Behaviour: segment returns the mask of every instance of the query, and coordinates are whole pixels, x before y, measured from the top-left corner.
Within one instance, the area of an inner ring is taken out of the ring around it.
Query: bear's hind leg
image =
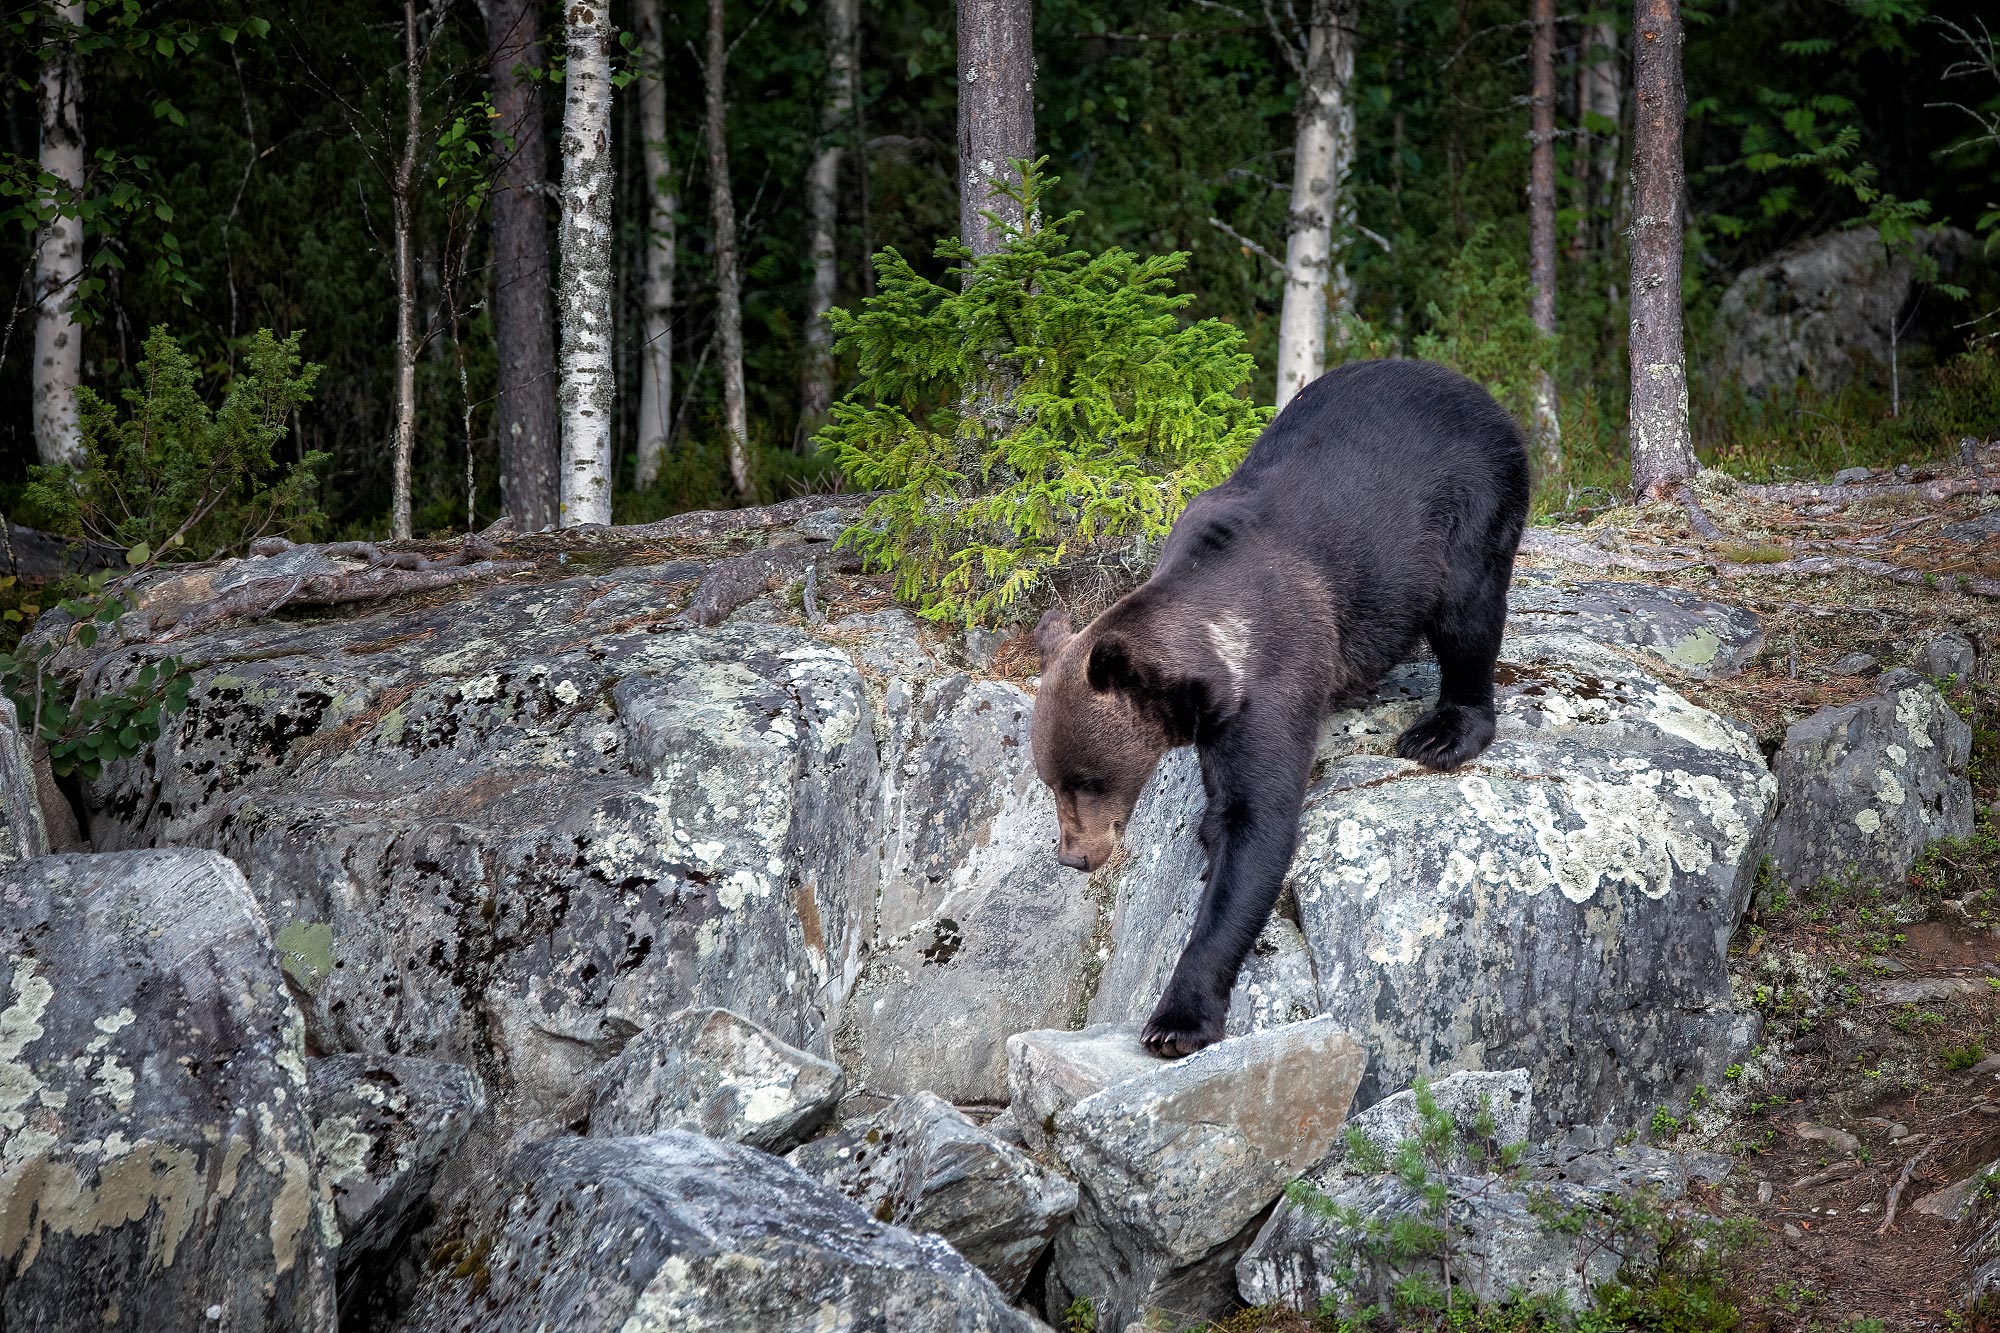
[[[1397,740],[1396,754],[1437,771],[1449,771],[1473,759],[1485,749],[1495,735],[1494,672],[1505,621],[1507,572],[1502,570],[1495,585],[1490,577],[1463,597],[1448,599],[1425,633],[1440,665],[1441,686],[1438,704],[1405,731]]]

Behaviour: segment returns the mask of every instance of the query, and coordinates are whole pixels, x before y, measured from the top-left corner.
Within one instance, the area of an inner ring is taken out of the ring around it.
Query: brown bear
[[[1150,579],[1076,632],[1062,612],[1049,612],[1035,631],[1043,668],[1031,724],[1035,765],[1057,800],[1060,863],[1087,873],[1105,864],[1158,761],[1173,746],[1197,745],[1209,804],[1199,832],[1209,862],[1193,932],[1141,1038],[1157,1055],[1182,1056],[1219,1040],[1238,971],[1278,896],[1298,841],[1300,815],[1323,717],[1340,701],[1366,693],[1424,637],[1437,657],[1442,682],[1437,704],[1398,737],[1397,754],[1440,771],[1476,757],[1494,736],[1493,684],[1512,566],[1529,507],[1529,468],[1519,427],[1481,386],[1444,367],[1414,360],[1346,364],[1306,386],[1260,436],[1229,481],[1195,498],[1175,524]]]

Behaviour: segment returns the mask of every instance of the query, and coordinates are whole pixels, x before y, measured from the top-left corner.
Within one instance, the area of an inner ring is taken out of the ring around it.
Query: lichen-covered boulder
[[[49,838],[40,806],[34,764],[15,707],[11,701],[0,697],[0,866],[15,864],[50,852]]]
[[[1828,878],[1896,879],[1905,874],[1928,841],[1971,833],[1975,807],[1966,773],[1971,741],[1971,730],[1930,683],[1898,669],[1879,677],[1876,695],[1849,705],[1825,708],[1791,727],[1774,763],[1780,799],[1771,837],[1771,854],[1785,883],[1803,887]]]
[[[1295,1176],[1326,1154],[1346,1115],[1365,1062],[1364,1051],[1330,1020],[1316,1019],[1224,1040],[1180,1061],[1159,1061],[1139,1047],[1137,1027],[1104,1025],[1077,1032],[1036,1032],[1017,1035],[1009,1045],[1024,1125],[1032,1119],[1080,1186],[1076,1216],[1058,1235],[1051,1267],[1050,1308],[1064,1308],[1073,1297],[1091,1300],[1102,1330],[1121,1330],[1156,1307],[1187,1318],[1219,1315],[1229,1307],[1227,1272],[1253,1224]]]
[[[1510,634],[1579,633],[1601,642],[1632,648],[1681,674],[1701,679],[1725,678],[1738,674],[1754,660],[1765,642],[1760,619],[1746,608],[1708,601],[1682,589],[1630,582],[1557,580],[1529,571],[1518,572],[1509,594],[1508,629]]]
[[[323,1049],[416,1054],[474,1066],[486,1081],[505,1126],[554,1110],[589,1072],[657,1016],[694,1004],[728,1007],[803,1047],[825,1053],[873,912],[877,765],[872,709],[849,654],[798,629],[746,620],[713,630],[685,630],[677,619],[703,566],[673,561],[542,583],[499,584],[439,605],[384,609],[354,620],[224,627],[174,646],[201,668],[185,713],[145,755],[110,766],[90,793],[100,845],[154,841],[213,846],[237,858],[270,918],[317,1043]],[[104,664],[108,686],[138,655]]]
[[[316,1174],[301,1024],[258,907],[235,866],[209,851],[159,851],[46,857],[0,872],[0,1326],[46,1333],[221,1328],[319,1333],[333,1327],[335,1222]]]
[[[1916,284],[1916,264],[1910,256],[1885,249],[1875,229],[1860,227],[1814,237],[1740,273],[1724,294],[1717,312],[1720,369],[1754,394],[1791,390],[1802,380],[1824,394],[1837,390],[1861,375],[1879,375],[1886,382],[1891,355],[1909,356],[1935,329],[1912,323],[1911,296]],[[1979,240],[1959,228],[1938,227],[1915,230],[1910,243],[1949,281],[1979,255]]]
[[[307,1060],[314,1136],[320,1154],[321,1178],[330,1193],[340,1229],[341,1247],[338,1256],[343,1275],[392,1247],[415,1221],[446,1157],[457,1148],[486,1106],[485,1090],[476,1075],[462,1066],[411,1057],[347,1054]]]
[[[838,1131],[795,1149],[787,1159],[812,1178],[859,1204],[871,1216],[910,1230],[937,1234],[982,1271],[1010,1298],[1016,1297],[1059,1226],[1077,1206],[1077,1187],[1021,1150],[1000,1141],[949,1104],[929,1092],[900,1097],[876,1114],[843,1123]]]
[[[838,1065],[778,1040],[768,1030],[724,1009],[681,1010],[647,1029],[592,1075],[587,1108],[587,1133],[602,1137],[641,1135],[677,1128],[780,1153],[799,1141],[832,1111],[846,1084]]]
[[[1109,906],[1091,881],[1054,860],[1054,801],[1035,773],[1029,746],[1030,696],[1013,684],[948,674],[932,682],[903,682],[915,693],[908,718],[894,728],[885,749],[884,849],[877,936],[851,1003],[842,1041],[842,1055],[869,1089],[890,1095],[928,1090],[958,1101],[998,1101],[1006,1096],[1006,1039],[1012,1032],[1070,1024],[1082,1015]]]
[[[446,1224],[414,1304],[395,1327],[403,1333],[512,1333],[535,1328],[569,1333],[984,1333],[1032,1333],[1043,1326],[1012,1308],[987,1278],[936,1236],[918,1236],[876,1220],[778,1158],[680,1130],[635,1139],[556,1138],[526,1145]]]

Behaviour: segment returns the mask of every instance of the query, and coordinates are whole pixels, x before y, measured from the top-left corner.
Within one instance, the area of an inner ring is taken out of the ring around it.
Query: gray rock
[[[1847,876],[1884,881],[1901,879],[1928,841],[1971,832],[1974,806],[1966,774],[1971,731],[1930,684],[1898,669],[1881,676],[1876,696],[1852,704],[1826,708],[1791,727],[1773,765],[1779,786],[1779,810],[1772,830],[1771,854],[1784,881],[1798,887]]]
[[[1748,609],[1711,602],[1678,588],[1614,581],[1554,582],[1518,576],[1509,597],[1508,631],[1516,635],[1556,632],[1580,633],[1604,643],[1635,648],[1653,659],[1685,675],[1703,679],[1723,679],[1739,673],[1756,658],[1765,643],[1760,619]]]
[[[0,696],[0,866],[13,865],[50,852],[48,832],[41,809],[34,762],[12,701]]]
[[[1977,543],[2000,537],[2000,508],[1993,508],[1974,518],[1947,525],[1941,529],[1941,534],[1949,540],[1966,543]]]
[[[1846,654],[1830,664],[1827,669],[1829,673],[1836,676],[1851,677],[1866,676],[1876,674],[1880,669],[1880,660],[1870,654],[1858,651]]]
[[[937,1234],[988,1276],[1008,1299],[1016,1298],[1057,1229],[1077,1205],[1076,1187],[1019,1149],[1006,1144],[931,1093],[904,1096],[876,1115],[843,1124],[839,1131],[795,1149],[787,1158],[807,1175],[859,1204],[872,1217],[910,1230]]]
[[[43,857],[0,874],[0,1326],[52,1333],[89,1330],[268,1329],[318,1333],[333,1326],[335,1221],[316,1175],[300,1021],[258,908],[236,867],[209,851],[145,851],[112,855]]]
[[[1739,274],[1723,296],[1716,315],[1721,368],[1755,395],[1791,389],[1801,378],[1823,393],[1836,390],[1871,369],[1888,378],[1891,325],[1901,325],[1900,352],[1906,357],[1925,341],[1929,330],[1907,326],[1915,279],[1911,260],[1903,255],[1889,256],[1873,228],[1856,228],[1813,238]],[[1947,281],[1979,253],[1978,239],[1954,227],[1918,229],[1912,236],[1914,247],[1936,262]]]
[[[1029,743],[1030,698],[1014,684],[952,675],[928,688],[887,744],[882,824],[886,831],[875,943],[848,1012],[841,1043],[843,1058],[871,1090],[892,1095],[929,1089],[954,1101],[1001,1101],[1006,1097],[1006,1039],[1013,1032],[1071,1024],[1083,1013],[1108,912],[1097,880],[1063,868],[1054,860],[1054,802],[1033,769]]]
[[[1051,1291],[1060,1307],[1077,1297],[1091,1299],[1104,1329],[1118,1329],[1157,1305],[1183,1317],[1210,1317],[1228,1308],[1227,1286],[1187,1281],[1188,1271],[1225,1273],[1248,1230],[1297,1174],[1325,1154],[1344,1120],[1366,1056],[1352,1038],[1327,1019],[1314,1020],[1228,1039],[1175,1063],[1155,1061],[1137,1045],[1137,1028],[1091,1028],[1082,1033],[1027,1033],[1009,1043],[1027,1111],[1052,1100],[1033,1088],[1102,1086],[1053,1115],[1052,1135],[1058,1156],[1080,1185],[1076,1218],[1055,1239]]]
[[[312,1101],[313,1132],[321,1163],[321,1178],[331,1195],[342,1237],[338,1256],[343,1276],[392,1247],[403,1235],[427,1197],[445,1158],[456,1149],[486,1106],[485,1091],[476,1075],[461,1066],[410,1057],[346,1054],[307,1061]]]
[[[775,1157],[678,1130],[641,1138],[544,1140],[519,1148],[485,1188],[451,1219],[412,1309],[394,1327],[404,1333],[507,1333],[543,1327],[573,1333],[871,1333],[890,1329],[924,1333],[1032,1333],[1043,1325],[1013,1310],[989,1280],[936,1236],[919,1236],[880,1222]]]
[[[1845,468],[1836,471],[1831,479],[1832,483],[1836,485],[1845,485],[1869,480],[1874,475],[1870,468],[1857,466]]]
[[[724,1009],[681,1010],[642,1032],[591,1077],[587,1133],[603,1138],[642,1135],[678,1128],[780,1154],[801,1140],[826,1118],[846,1088],[839,1066],[781,1041],[764,1028]]]
[[[90,794],[99,845],[164,842],[213,846],[238,858],[272,923],[319,1048],[438,1057],[478,1068],[493,1094],[503,1132],[557,1106],[655,1016],[692,1005],[728,1007],[783,1039],[823,1054],[855,974],[874,908],[878,775],[872,706],[848,653],[792,628],[742,623],[706,631],[668,631],[701,567],[682,562],[537,584],[503,584],[439,606],[378,609],[356,620],[224,627],[174,646],[201,669],[184,718],[142,757],[110,766]],[[109,686],[138,659],[107,661]]]
[[[1459,1071],[1426,1085],[1436,1108],[1451,1118],[1461,1147],[1445,1164],[1448,1169],[1466,1171],[1485,1166],[1489,1153],[1529,1141],[1532,1115],[1532,1081],[1528,1069],[1499,1072]],[[1351,1115],[1340,1139],[1309,1177],[1323,1179],[1349,1172],[1349,1145],[1356,1135],[1366,1140],[1387,1160],[1403,1143],[1418,1137],[1422,1126],[1417,1090],[1408,1088]],[[1490,1143],[1479,1133],[1483,1115],[1492,1117]]]
[[[1538,1135],[1557,1125],[1638,1119],[1635,1109],[1685,1097],[1699,1081],[1717,1087],[1733,1049],[1754,1039],[1754,1024],[1731,1009],[1725,950],[1751,890],[1776,789],[1753,738],[1733,724],[1697,707],[1590,639],[1566,634],[1512,638],[1503,645],[1497,740],[1476,762],[1452,774],[1433,774],[1399,759],[1360,753],[1328,763],[1308,793],[1300,847],[1288,879],[1312,959],[1322,1011],[1358,1035],[1373,1055],[1358,1105],[1452,1068],[1529,1068],[1533,1073]]]
[[[1974,676],[1977,665],[1977,655],[1973,644],[1966,636],[1956,631],[1946,631],[1928,642],[1921,653],[1921,666],[1924,674],[1934,680],[1969,680]]]

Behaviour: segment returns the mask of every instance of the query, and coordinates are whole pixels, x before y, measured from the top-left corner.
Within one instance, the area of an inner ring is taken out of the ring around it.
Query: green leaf
[[[135,567],[143,565],[151,560],[153,552],[149,543],[142,541],[126,552],[125,558],[128,565]]]

